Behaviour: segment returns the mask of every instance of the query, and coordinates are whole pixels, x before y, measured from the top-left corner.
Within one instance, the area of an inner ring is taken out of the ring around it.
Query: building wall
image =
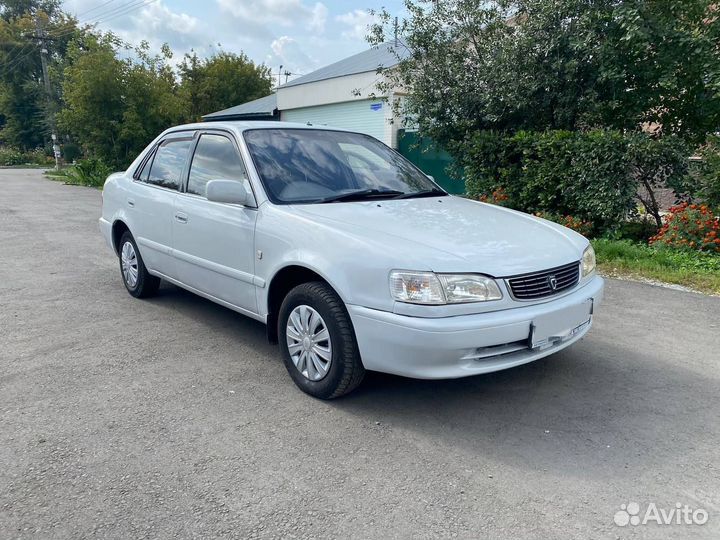
[[[395,131],[389,121],[392,117],[389,104],[380,99],[373,100],[364,99],[359,100],[305,107],[286,110],[281,109],[281,120],[290,122],[309,123],[345,129],[370,135],[391,146],[396,142]]]
[[[277,108],[282,111],[325,104],[329,104],[368,99],[371,95],[375,97],[380,97],[384,94],[375,86],[382,78],[375,71],[371,71],[302,84],[296,86],[280,87],[277,91]]]

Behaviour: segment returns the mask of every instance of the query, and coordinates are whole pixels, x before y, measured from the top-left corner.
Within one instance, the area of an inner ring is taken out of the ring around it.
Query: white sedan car
[[[105,183],[100,229],[119,260],[123,283],[133,297],[151,297],[163,279],[266,324],[269,338],[279,343],[287,370],[300,389],[318,398],[335,398],[356,388],[367,369],[424,379],[457,378],[505,369],[545,357],[579,340],[589,329],[603,290],[603,281],[595,272],[595,254],[586,238],[562,226],[515,211],[447,194],[409,161],[370,136],[345,131],[276,122],[231,122],[184,125],[166,130],[124,172],[111,175]]]

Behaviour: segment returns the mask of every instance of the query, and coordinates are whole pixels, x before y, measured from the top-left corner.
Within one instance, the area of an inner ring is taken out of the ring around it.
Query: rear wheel
[[[154,295],[158,290],[160,283],[160,278],[149,274],[143,262],[136,244],[130,232],[126,231],[122,236],[120,242],[119,257],[120,267],[122,278],[126,288],[131,295],[137,298],[145,298]]]
[[[362,380],[365,372],[360,356],[351,321],[343,302],[331,287],[322,282],[311,282],[299,285],[290,291],[282,303],[278,323],[278,335],[286,368],[296,385],[307,394],[323,399],[331,399],[346,394],[358,386]]]

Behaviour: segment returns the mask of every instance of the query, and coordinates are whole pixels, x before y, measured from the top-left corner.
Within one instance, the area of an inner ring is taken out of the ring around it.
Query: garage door
[[[281,111],[281,120],[290,122],[309,123],[316,125],[325,125],[349,130],[367,134],[387,143],[385,139],[385,109],[388,105],[382,101],[364,100],[355,101],[294,109]]]

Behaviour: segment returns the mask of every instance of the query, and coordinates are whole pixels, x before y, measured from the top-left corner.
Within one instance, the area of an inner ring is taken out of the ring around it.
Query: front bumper
[[[578,341],[592,326],[592,311],[601,302],[604,288],[604,280],[597,275],[579,289],[560,298],[542,303],[485,313],[441,318],[429,318],[411,317],[354,305],[347,305],[353,323],[363,363],[366,369],[422,379],[458,378],[510,368],[548,356]],[[577,307],[588,304],[588,320],[577,319],[577,323],[546,340],[536,339],[536,322],[540,327],[547,326],[544,321],[557,319],[560,314],[577,312]]]

